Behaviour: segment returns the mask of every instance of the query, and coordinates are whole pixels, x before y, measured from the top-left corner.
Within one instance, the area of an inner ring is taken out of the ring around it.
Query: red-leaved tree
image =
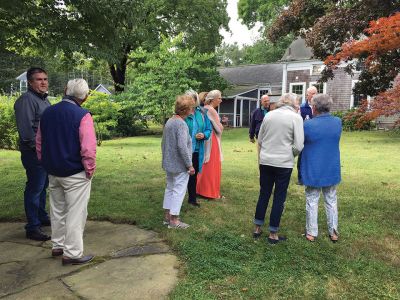
[[[328,56],[325,62],[327,68],[332,69],[337,68],[338,64],[343,61],[347,62],[354,59],[364,59],[365,67],[369,73],[379,72],[383,63],[388,63],[381,59],[389,54],[395,54],[396,60],[391,62],[395,66],[400,66],[400,61],[399,57],[400,49],[400,11],[391,16],[382,18],[370,22],[370,26],[365,31],[366,38],[359,40],[352,40],[342,45],[341,51],[333,55]],[[365,122],[368,122],[380,116],[390,116],[400,114],[400,82],[399,69],[395,67],[389,69],[392,73],[387,75],[395,79],[391,88],[378,94],[373,100],[368,107],[364,104],[354,113],[360,116],[357,122],[357,127],[362,127]],[[395,125],[400,126],[399,121]]]

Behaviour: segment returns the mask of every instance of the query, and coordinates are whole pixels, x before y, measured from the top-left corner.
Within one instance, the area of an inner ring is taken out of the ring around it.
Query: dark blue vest
[[[40,121],[40,125],[42,140],[42,165],[49,174],[60,177],[67,177],[78,173],[84,170],[81,160],[79,130],[81,119],[89,112],[76,104],[66,101],[61,101],[45,110]]]

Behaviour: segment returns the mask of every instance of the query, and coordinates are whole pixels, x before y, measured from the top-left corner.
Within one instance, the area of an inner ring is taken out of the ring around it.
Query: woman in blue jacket
[[[330,96],[325,94],[317,94],[312,99],[312,105],[314,114],[314,118],[304,123],[304,146],[300,168],[303,182],[305,186],[306,202],[306,231],[305,235],[308,241],[314,241],[318,234],[318,203],[321,189],[325,199],[325,206],[329,235],[332,242],[338,242],[338,213],[336,187],[341,182],[340,155],[339,145],[342,129],[341,119],[330,115],[330,109],[333,102]]]
[[[190,114],[185,120],[186,123],[189,129],[189,133],[192,139],[192,163],[196,173],[189,177],[188,188],[188,203],[199,208],[200,204],[196,201],[196,196],[197,174],[201,172],[204,159],[204,141],[210,138],[212,129],[210,120],[207,116],[207,110],[200,106],[200,103],[198,95],[194,90],[190,90],[185,93],[193,98],[196,104],[193,114]]]

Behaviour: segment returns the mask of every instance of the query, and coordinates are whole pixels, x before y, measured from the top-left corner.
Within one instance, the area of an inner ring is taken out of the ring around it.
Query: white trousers
[[[306,198],[306,228],[307,234],[317,237],[318,235],[318,205],[321,189],[324,196],[325,202],[325,207],[327,220],[328,230],[330,235],[338,234],[338,214],[337,199],[336,186],[332,186],[320,188],[315,188],[306,186],[305,190]]]
[[[50,214],[52,234],[51,234],[53,249],[64,249],[64,257],[73,258],[79,258],[83,256],[83,234],[87,216],[87,207],[90,196],[91,184],[91,180],[87,179],[84,171],[68,177],[60,177],[49,175]]]
[[[189,174],[187,172],[177,173],[172,173],[166,172],[166,187],[164,196],[163,207],[165,209],[170,209],[170,215],[179,216],[181,208],[186,191],[188,183],[189,178]]]

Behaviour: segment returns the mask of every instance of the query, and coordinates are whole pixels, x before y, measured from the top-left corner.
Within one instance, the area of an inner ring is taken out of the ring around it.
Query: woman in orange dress
[[[198,173],[196,190],[198,195],[206,198],[217,199],[221,198],[220,190],[221,176],[221,163],[223,159],[221,148],[221,138],[223,127],[216,109],[222,101],[222,96],[220,90],[213,90],[208,93],[205,99],[205,105],[204,107],[207,111],[207,115],[212,125],[213,129],[211,137],[209,140],[205,141],[204,147],[204,161],[201,173]]]

